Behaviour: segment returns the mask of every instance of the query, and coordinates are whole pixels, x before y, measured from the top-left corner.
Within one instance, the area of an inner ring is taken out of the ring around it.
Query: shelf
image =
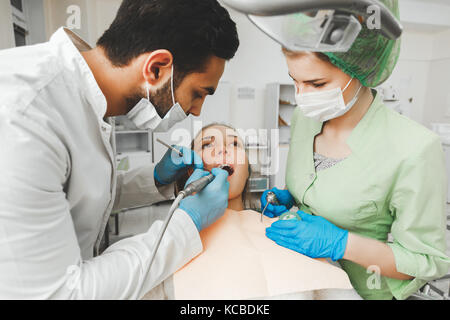
[[[268,189],[256,189],[252,190],[249,190],[250,193],[258,193],[266,191]]]
[[[278,125],[280,127],[278,128],[283,127],[290,127],[291,125],[290,123],[285,121],[281,116],[280,114],[279,119]]]
[[[149,134],[149,131],[145,130],[116,130],[116,134]]]
[[[129,151],[117,152],[117,155],[122,157],[123,156],[138,156],[151,155],[151,152],[143,150],[137,150],[133,151]]]
[[[264,190],[268,189],[269,185],[269,179],[267,176],[255,175],[256,176],[251,176],[248,180],[248,189],[252,192],[261,192],[258,190]]]
[[[266,145],[246,145],[245,148],[251,150],[259,150],[268,149],[268,146]]]
[[[293,108],[297,107],[297,104],[286,104],[280,103],[279,106],[282,107],[295,107]]]

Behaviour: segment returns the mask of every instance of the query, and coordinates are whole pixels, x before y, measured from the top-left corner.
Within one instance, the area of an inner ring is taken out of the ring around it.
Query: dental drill
[[[280,204],[275,194],[271,191],[269,191],[266,197],[266,202],[267,202],[262,212],[261,213],[261,221],[262,223],[263,215],[269,204],[276,205],[280,205]],[[279,220],[301,220],[301,218],[299,214],[295,212],[293,212],[287,211],[279,216]]]
[[[261,213],[261,223],[263,220],[263,215],[269,204],[278,205],[279,205],[279,202],[276,196],[273,192],[269,191],[267,194],[266,199],[266,204],[262,212]]]

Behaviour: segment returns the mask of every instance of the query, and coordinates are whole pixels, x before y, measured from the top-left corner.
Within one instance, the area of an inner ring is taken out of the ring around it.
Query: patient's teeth
[[[221,165],[220,168],[228,172],[229,176],[233,175],[234,171],[235,170],[231,167],[227,165]]]

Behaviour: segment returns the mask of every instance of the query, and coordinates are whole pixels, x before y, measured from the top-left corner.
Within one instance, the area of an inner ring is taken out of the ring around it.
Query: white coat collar
[[[103,120],[107,110],[107,102],[105,97],[97,83],[93,74],[87,63],[80,52],[92,49],[90,45],[79,36],[67,28],[60,27],[50,38],[50,43],[53,44],[57,54],[64,67],[71,71],[74,77],[78,77],[77,81],[98,118],[101,124],[106,124]]]

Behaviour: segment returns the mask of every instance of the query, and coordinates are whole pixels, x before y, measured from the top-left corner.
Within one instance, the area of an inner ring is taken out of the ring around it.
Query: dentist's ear
[[[161,49],[150,52],[145,60],[143,68],[143,77],[147,83],[151,86],[158,86],[166,82],[171,76],[173,60],[173,56],[169,50]]]

